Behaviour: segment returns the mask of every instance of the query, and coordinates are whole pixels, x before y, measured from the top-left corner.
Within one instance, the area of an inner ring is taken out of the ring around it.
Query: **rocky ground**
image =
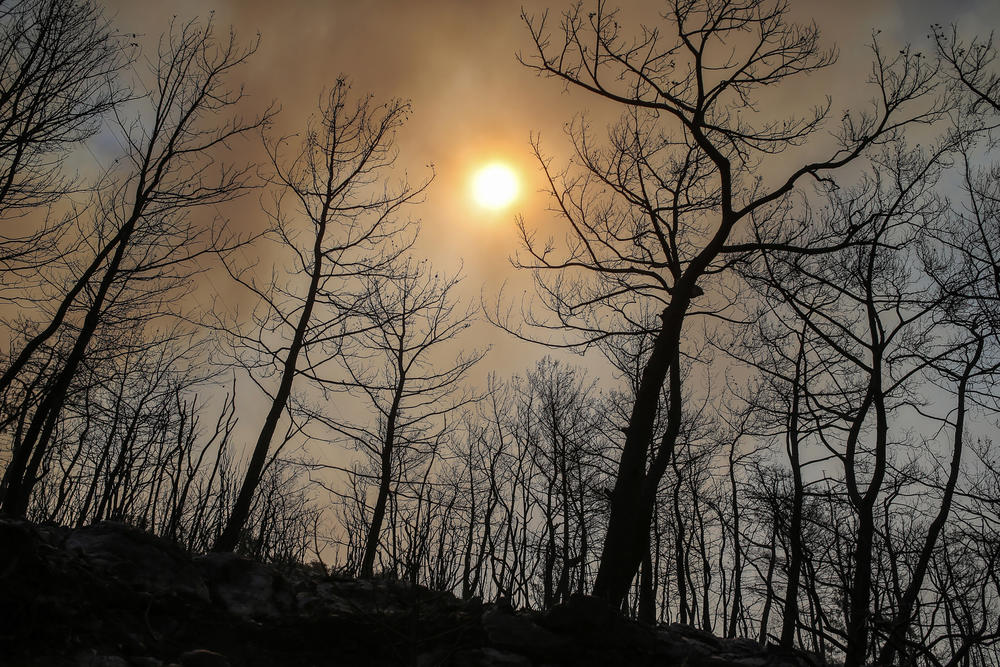
[[[175,545],[124,525],[106,523],[79,529],[39,525],[0,516],[0,664],[16,666],[131,667],[207,667],[405,665],[420,667],[517,667],[686,665],[690,667],[806,667],[817,663],[808,655],[763,648],[751,640],[724,640],[684,626],[645,627],[618,616],[598,600],[581,596],[546,612],[515,612],[503,606],[461,601],[451,595],[387,580],[355,580],[302,570],[279,570],[229,554],[189,555]]]

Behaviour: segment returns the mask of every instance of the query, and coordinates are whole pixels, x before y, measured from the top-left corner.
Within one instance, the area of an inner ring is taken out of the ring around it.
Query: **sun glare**
[[[506,207],[515,199],[518,193],[519,186],[516,173],[508,166],[498,163],[493,163],[482,168],[475,174],[472,185],[473,196],[477,203],[484,208],[499,209]]]

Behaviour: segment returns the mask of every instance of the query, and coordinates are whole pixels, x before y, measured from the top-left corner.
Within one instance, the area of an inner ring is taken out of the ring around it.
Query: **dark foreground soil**
[[[107,667],[216,667],[410,665],[417,667],[551,667],[572,666],[805,667],[818,664],[810,654],[781,652],[746,639],[724,640],[685,626],[645,627],[619,616],[596,599],[580,596],[547,612],[513,611],[503,605],[458,600],[454,596],[395,581],[347,579],[301,568],[280,570],[229,554],[190,555],[171,543],[120,524],[104,523],[77,529],[36,524],[0,516],[0,665]]]

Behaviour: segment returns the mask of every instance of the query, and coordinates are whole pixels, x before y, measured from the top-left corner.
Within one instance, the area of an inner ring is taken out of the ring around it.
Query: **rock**
[[[53,547],[61,548],[65,541],[73,531],[71,528],[50,522],[44,522],[35,525],[39,538],[47,545]]]
[[[719,650],[721,646],[720,640],[711,633],[704,630],[687,625],[683,625],[678,623],[672,623],[663,628],[669,633],[678,638],[693,642],[698,642],[710,648],[713,652]]]
[[[173,595],[192,596],[204,600],[208,600],[208,590],[198,571],[180,548],[169,542],[125,525],[111,522],[103,522],[92,526],[73,531],[65,540],[65,548],[71,552],[81,555],[89,564],[106,576],[111,576],[138,590],[156,595]]]
[[[438,648],[434,650],[422,653],[415,658],[415,667],[439,667],[451,664],[449,661],[452,652],[444,648]]]
[[[761,645],[757,641],[747,638],[726,638],[719,640],[719,646],[722,651],[726,653],[751,654],[757,654],[761,653],[762,649]]]
[[[296,593],[296,605],[301,613],[313,616],[326,616],[343,617],[359,614],[386,613],[397,610],[398,605],[386,595],[380,595],[375,582],[370,580],[348,581],[332,578],[316,582],[310,587],[301,587]]]
[[[218,653],[212,651],[201,649],[198,649],[186,652],[180,656],[180,660],[182,667],[230,667],[231,663],[226,657]]]
[[[228,612],[243,619],[275,618],[296,609],[295,595],[290,585],[274,569],[231,553],[212,553],[194,559],[207,581],[212,602],[221,606]]]
[[[711,655],[711,649],[703,644],[682,639],[673,638],[661,634],[657,636],[655,655],[661,658],[667,664],[688,664],[705,657]]]
[[[319,582],[310,589],[300,590],[295,593],[295,602],[298,612],[303,615],[314,616],[345,616],[358,612],[358,607],[347,598],[339,595],[335,586],[328,582]]]
[[[482,616],[482,625],[489,643],[497,648],[506,649],[536,657],[544,657],[556,655],[565,650],[569,645],[569,640],[541,627],[523,614],[512,614],[500,609],[489,609]]]
[[[699,661],[719,653],[721,642],[711,634],[690,626],[673,623],[659,628],[656,633],[655,654],[669,664],[673,663],[684,664],[701,664]],[[752,652],[757,653],[760,649],[756,642],[751,642]]]
[[[75,665],[78,667],[129,667],[129,662],[122,657],[110,655],[98,655],[90,653],[86,653],[78,656]]]
[[[775,644],[769,644],[763,651],[763,656],[768,662],[769,667],[819,667],[825,664],[823,660],[816,654],[795,649],[785,649]]]
[[[64,550],[60,532],[42,528],[22,519],[0,515],[0,582],[4,583],[5,592],[10,593],[12,588],[22,589],[25,581],[41,581],[54,574],[72,570],[72,574],[78,574],[76,559]],[[11,610],[0,608],[0,620],[3,613]],[[33,591],[25,590],[30,595]],[[8,627],[5,623],[1,627]]]
[[[128,661],[131,667],[164,667],[165,663],[161,660],[151,657],[144,656],[140,657],[130,657]]]
[[[690,662],[691,667],[767,667],[772,664],[764,657],[743,656],[733,655],[726,656],[718,655],[712,655],[696,659]]]
[[[555,632],[580,635],[607,631],[609,626],[618,625],[620,621],[624,621],[603,599],[584,595],[573,595],[567,602],[557,605],[544,614],[539,623]]]
[[[531,667],[532,663],[528,658],[519,654],[487,647],[485,648],[468,650],[457,653],[454,658],[454,667]]]
[[[741,667],[766,667],[770,662],[767,657],[761,655],[755,656],[757,657],[752,656],[739,658],[735,660],[735,664]]]

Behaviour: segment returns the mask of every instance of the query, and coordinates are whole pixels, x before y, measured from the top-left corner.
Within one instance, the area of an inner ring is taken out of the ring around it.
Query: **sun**
[[[501,163],[492,163],[481,168],[474,176],[472,183],[472,191],[475,201],[482,207],[496,210],[504,208],[510,204],[517,196],[519,189],[517,174],[509,167]]]

